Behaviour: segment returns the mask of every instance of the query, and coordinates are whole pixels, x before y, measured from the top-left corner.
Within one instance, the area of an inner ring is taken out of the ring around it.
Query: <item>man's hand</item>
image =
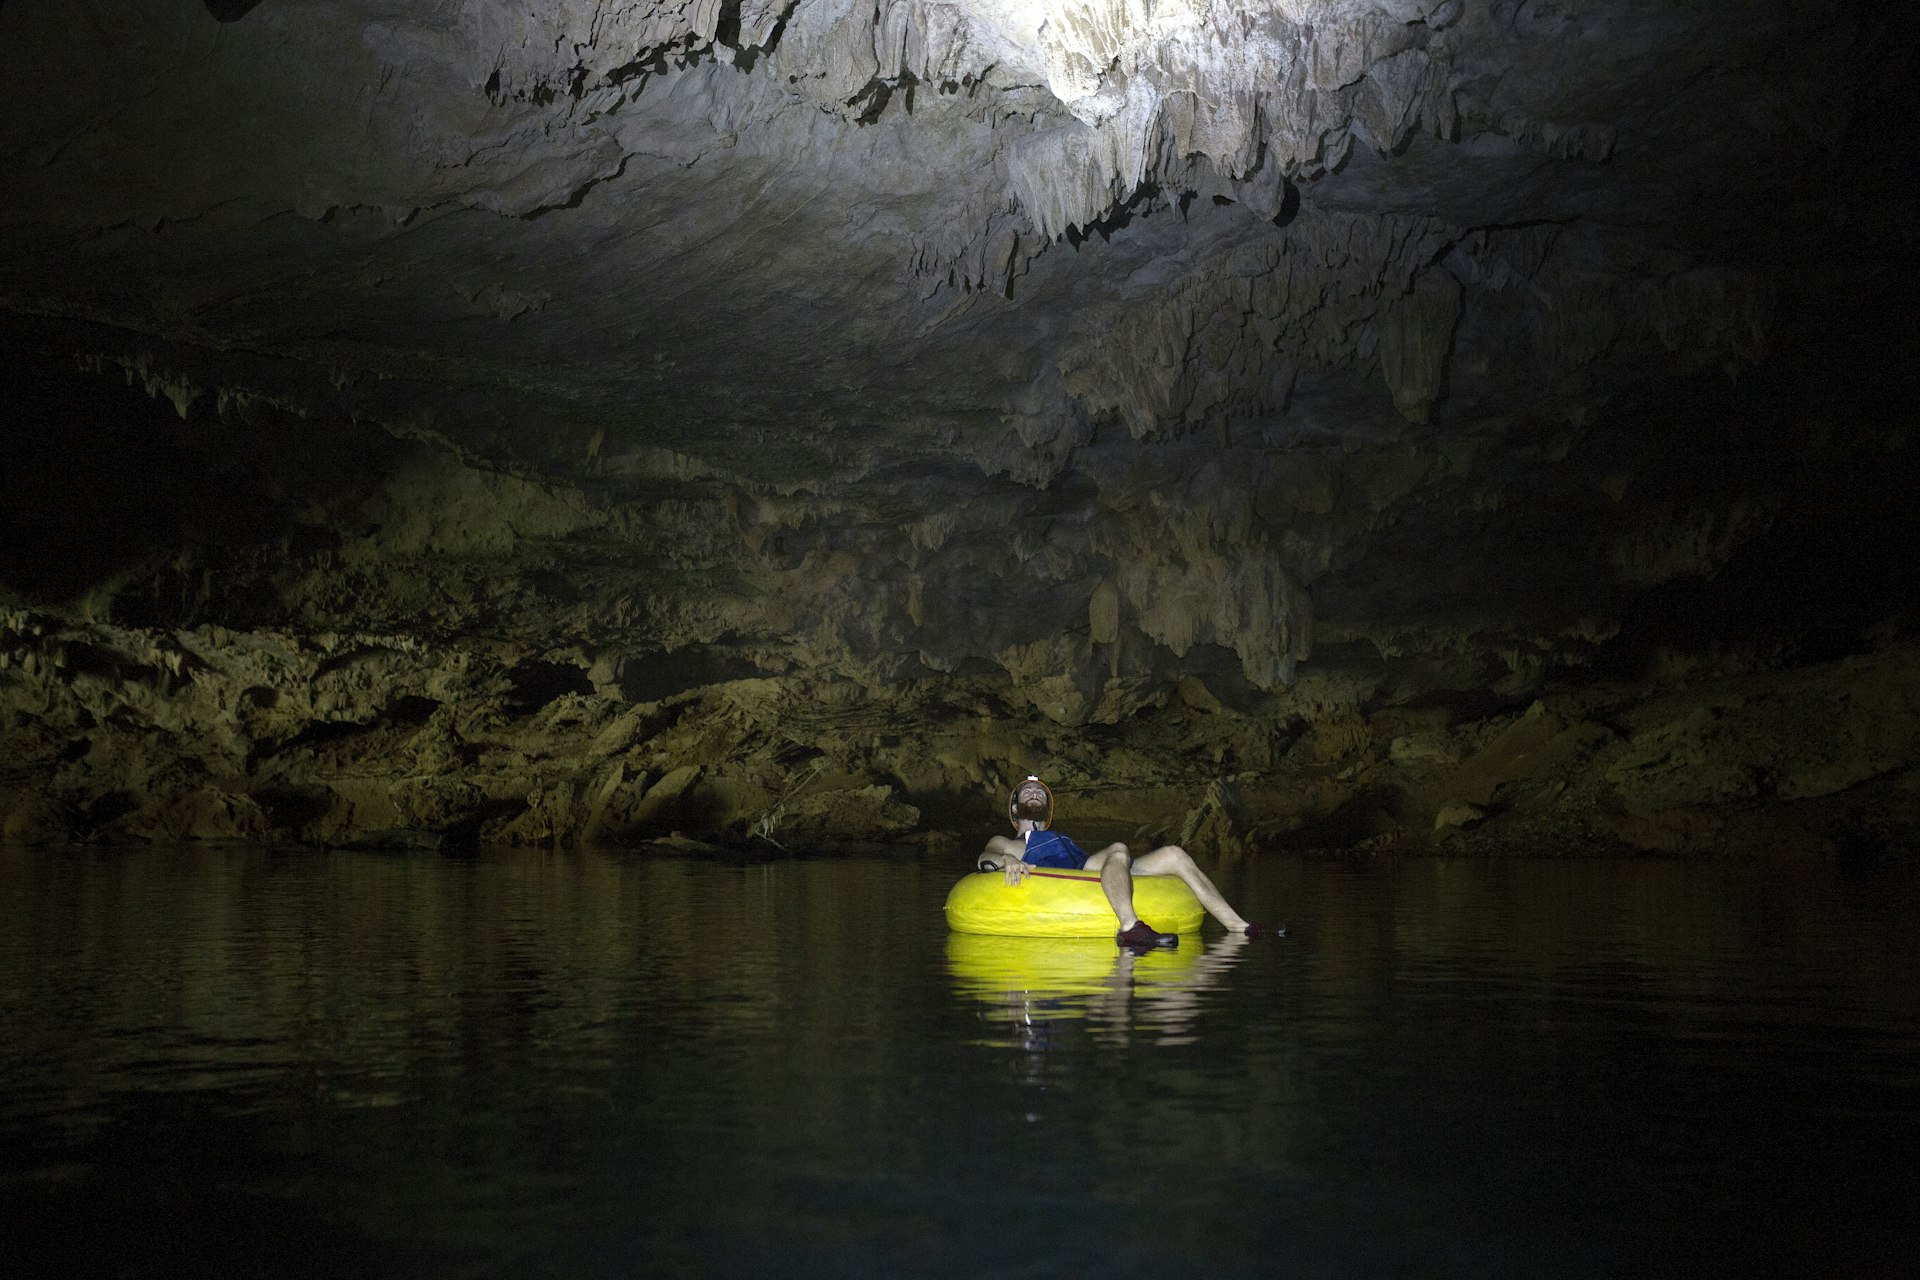
[[[1024,842],[996,835],[990,838],[976,862],[977,869],[983,872],[1003,871],[1010,885],[1019,884],[1032,868],[1022,860],[1021,855],[1024,851]]]

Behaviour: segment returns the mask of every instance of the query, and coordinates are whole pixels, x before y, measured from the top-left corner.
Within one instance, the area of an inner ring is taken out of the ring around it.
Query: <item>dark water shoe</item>
[[[1136,949],[1149,949],[1157,947],[1177,947],[1179,935],[1172,933],[1162,933],[1155,930],[1143,920],[1137,920],[1133,925],[1117,933],[1116,938],[1120,945]]]

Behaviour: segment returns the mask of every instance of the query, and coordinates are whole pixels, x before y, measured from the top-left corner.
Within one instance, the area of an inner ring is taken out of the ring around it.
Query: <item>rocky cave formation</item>
[[[1717,852],[1905,850],[1920,813],[1920,631],[1916,631],[1912,136],[1902,110],[1916,71],[1899,13],[1876,5],[1530,0],[2,0],[0,260],[0,839],[46,843],[202,839],[377,845],[641,843],[796,850],[978,847],[1013,778],[1046,775],[1075,834],[1183,842],[1215,857],[1286,848]]]

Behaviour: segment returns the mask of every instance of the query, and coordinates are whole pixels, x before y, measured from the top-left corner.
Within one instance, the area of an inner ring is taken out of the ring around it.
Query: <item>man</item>
[[[1230,930],[1252,937],[1283,936],[1285,930],[1247,921],[1234,910],[1184,849],[1170,844],[1134,859],[1124,843],[1116,842],[1090,855],[1068,838],[1051,830],[1053,807],[1051,790],[1040,780],[1031,775],[1015,788],[1009,800],[1008,814],[1016,837],[991,836],[977,863],[980,870],[1004,870],[1008,884],[1018,885],[1036,866],[1096,870],[1120,928],[1116,939],[1121,945],[1138,948],[1178,945],[1178,934],[1159,932],[1139,918],[1133,907],[1132,875],[1173,875],[1185,882],[1208,912]]]

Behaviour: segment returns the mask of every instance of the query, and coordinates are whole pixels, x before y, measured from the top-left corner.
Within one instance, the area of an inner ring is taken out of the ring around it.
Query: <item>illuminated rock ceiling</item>
[[[1642,670],[1661,653],[1803,654],[1809,629],[1862,634],[1907,590],[1904,576],[1840,581],[1822,563],[1877,547],[1915,469],[1895,404],[1912,385],[1910,142],[1898,121],[1914,68],[1893,19],[1860,4],[1745,6],[1624,0],[1300,0],[1224,2],[400,0],[12,0],[0,7],[10,106],[0,117],[0,339],[24,389],[11,444],[13,671],[49,625],[135,628],[134,648],[212,625],[290,645],[349,634],[448,647],[439,658],[576,671],[606,713],[754,676],[783,708],[972,686],[1046,728],[1130,724],[1175,705],[1252,718],[1275,756],[1306,726],[1450,695],[1519,706],[1569,672]],[[1064,746],[975,745],[917,781],[880,755],[837,755],[813,734],[849,785],[954,796]],[[316,723],[373,724],[397,696],[460,703],[407,665],[337,714],[314,705],[235,746],[244,764]],[[1260,773],[1216,744],[1154,785]],[[1106,748],[1073,766],[1090,778],[1122,766]],[[672,759],[631,765],[654,786]]]

